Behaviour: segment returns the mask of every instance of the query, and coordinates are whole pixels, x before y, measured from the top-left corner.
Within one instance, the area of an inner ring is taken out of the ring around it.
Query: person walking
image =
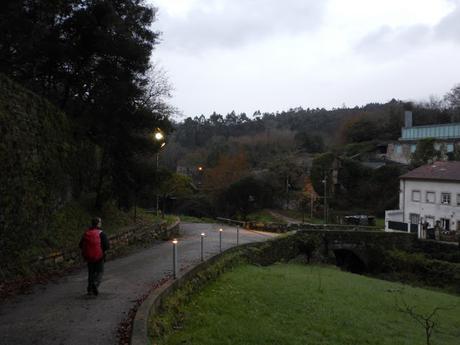
[[[107,237],[101,228],[102,226],[102,222],[101,218],[97,217],[92,219],[91,226],[84,233],[80,241],[80,248],[82,252],[82,255],[87,263],[88,269],[88,282],[87,291],[88,295],[94,294],[96,297],[99,293],[98,289],[102,279],[104,269],[105,253],[109,248],[109,242]]]

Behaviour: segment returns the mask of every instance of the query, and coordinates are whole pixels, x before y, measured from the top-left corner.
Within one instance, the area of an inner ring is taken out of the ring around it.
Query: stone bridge
[[[355,273],[374,272],[378,272],[384,259],[384,254],[386,250],[398,249],[408,251],[413,247],[417,240],[415,234],[403,233],[390,233],[379,231],[362,231],[358,230],[352,231],[319,229],[311,229],[307,230],[300,230],[296,233],[300,241],[300,250],[307,255],[308,260],[313,259],[333,263],[342,268]]]

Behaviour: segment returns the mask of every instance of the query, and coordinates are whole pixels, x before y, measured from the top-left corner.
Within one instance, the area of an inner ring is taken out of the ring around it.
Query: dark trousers
[[[88,292],[92,291],[95,288],[93,287],[98,288],[101,282],[103,274],[104,268],[104,260],[99,261],[94,263],[88,262]]]

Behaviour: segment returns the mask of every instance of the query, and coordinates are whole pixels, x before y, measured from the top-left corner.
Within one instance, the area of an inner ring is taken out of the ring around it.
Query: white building
[[[401,223],[412,224],[413,231],[419,227],[417,225],[428,222],[431,229],[439,221],[441,226],[444,230],[449,232],[460,231],[460,161],[439,161],[429,165],[425,165],[415,169],[400,177],[400,187],[399,210],[386,211],[385,216],[385,224],[386,230],[400,230]]]

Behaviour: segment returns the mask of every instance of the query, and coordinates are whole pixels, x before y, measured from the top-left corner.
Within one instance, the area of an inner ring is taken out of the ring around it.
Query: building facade
[[[408,224],[419,225],[427,222],[429,228],[433,228],[437,222],[445,232],[460,232],[460,162],[456,161],[439,161],[429,165],[425,165],[411,171],[400,177],[400,187],[399,210],[386,211],[385,220],[386,230],[391,230],[391,222],[400,222]]]
[[[443,157],[441,158],[447,160],[448,156],[456,151],[460,151],[460,123],[442,124],[436,125],[414,126],[412,124],[412,111],[405,111],[405,126],[401,130],[401,136],[397,142],[388,144],[386,158],[392,161],[404,164],[409,164],[411,159],[411,155],[415,152],[417,143],[420,139],[433,138],[435,141],[435,149],[441,152]]]

